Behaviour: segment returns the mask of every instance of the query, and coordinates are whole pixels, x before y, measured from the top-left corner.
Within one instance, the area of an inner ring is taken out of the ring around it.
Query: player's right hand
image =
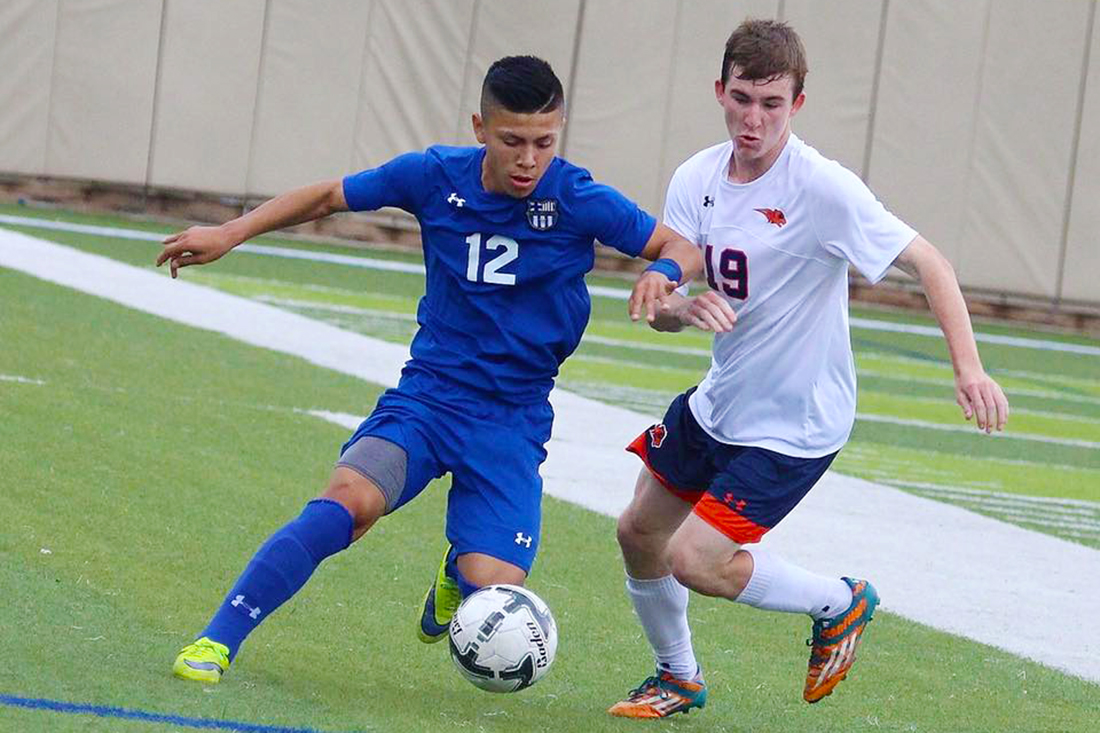
[[[222,227],[196,226],[163,239],[164,249],[157,258],[156,267],[169,261],[172,279],[177,277],[179,268],[195,264],[204,264],[217,260],[229,251],[236,243],[226,233]]]
[[[688,300],[680,314],[681,321],[687,325],[693,326],[702,330],[720,333],[732,331],[736,323],[737,315],[727,300],[716,292],[708,290]]]

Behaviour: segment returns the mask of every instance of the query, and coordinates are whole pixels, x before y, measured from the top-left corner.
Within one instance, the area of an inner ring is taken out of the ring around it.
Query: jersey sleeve
[[[812,222],[821,246],[832,255],[848,260],[872,283],[880,281],[902,250],[917,236],[917,232],[887,210],[856,175],[839,165],[833,165],[818,170],[812,183],[814,189],[811,207]]]
[[[592,237],[632,257],[638,256],[644,248],[656,227],[656,219],[612,187],[597,183],[586,172],[577,179],[573,190],[574,202],[580,219],[586,222]]]
[[[664,212],[664,223],[679,234],[692,243],[700,244],[698,197],[697,192],[692,190],[692,178],[686,165],[681,165],[675,172],[667,189]]]
[[[426,178],[427,156],[420,152],[410,152],[397,157],[379,167],[346,176],[343,181],[343,190],[349,209],[353,211],[369,211],[389,206],[400,208],[416,216],[419,208],[419,195],[426,190]]]

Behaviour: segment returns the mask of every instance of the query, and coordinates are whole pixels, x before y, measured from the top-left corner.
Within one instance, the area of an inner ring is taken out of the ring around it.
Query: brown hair
[[[805,49],[797,33],[787,24],[779,20],[748,19],[735,29],[726,43],[721,72],[721,81],[723,85],[727,83],[734,67],[740,68],[739,79],[757,81],[771,81],[789,74],[793,83],[793,100],[801,94],[805,77],[808,72]]]

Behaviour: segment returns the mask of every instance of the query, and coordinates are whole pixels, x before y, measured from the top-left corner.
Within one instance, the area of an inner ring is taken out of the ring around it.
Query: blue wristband
[[[669,258],[662,258],[655,261],[644,270],[647,272],[652,271],[660,273],[666,276],[670,281],[679,285],[682,278],[682,270],[678,263],[674,260]]]

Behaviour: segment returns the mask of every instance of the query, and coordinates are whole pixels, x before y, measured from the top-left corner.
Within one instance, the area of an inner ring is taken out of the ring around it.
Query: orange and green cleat
[[[835,686],[845,678],[853,664],[866,626],[872,619],[875,609],[879,603],[879,596],[869,581],[842,578],[851,587],[853,598],[851,604],[844,612],[832,618],[816,620],[813,626],[813,638],[806,643],[812,647],[803,695],[807,702],[814,703],[831,694]]]
[[[701,679],[688,681],[677,679],[667,672],[660,672],[656,675],[648,678],[628,694],[626,699],[615,704],[607,711],[610,715],[620,717],[653,719],[667,717],[679,712],[685,713],[694,708],[702,708],[706,705],[707,691],[705,682]]]

